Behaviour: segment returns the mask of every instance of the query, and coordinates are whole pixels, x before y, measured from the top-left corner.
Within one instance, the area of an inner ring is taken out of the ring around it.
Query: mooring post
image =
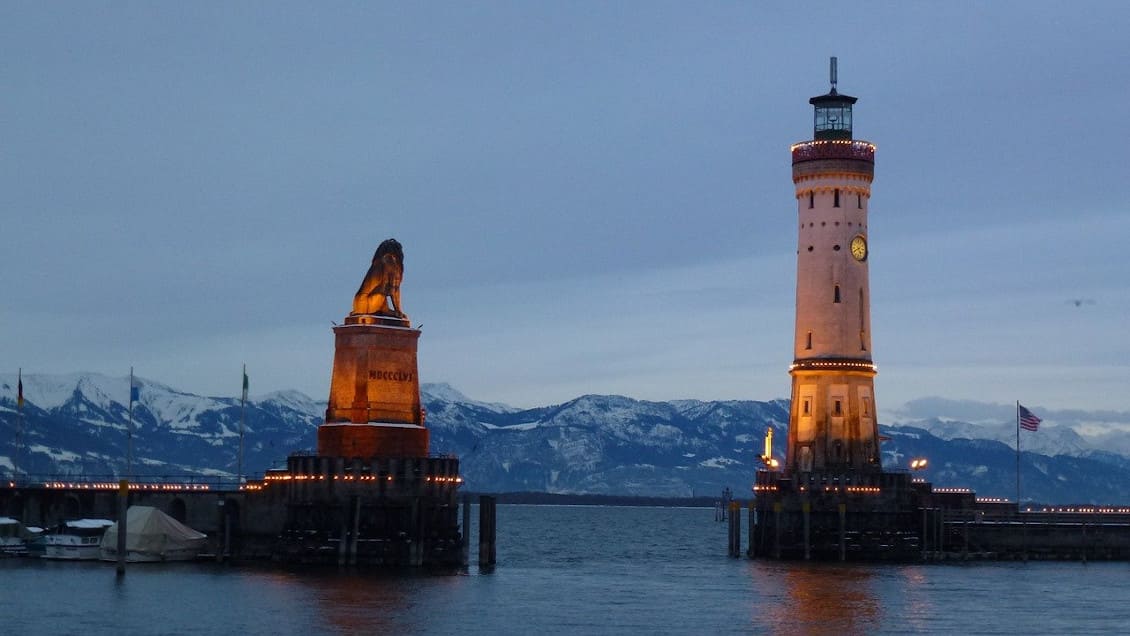
[[[1082,562],[1086,564],[1087,558],[1087,522],[1085,516],[1081,524],[1082,530],[1082,542],[1081,546],[1082,552]]]
[[[231,513],[229,508],[225,506],[224,514],[223,518],[224,522],[223,531],[223,557],[226,561],[230,559],[231,527]]]
[[[962,556],[963,560],[967,560],[969,555],[968,556],[969,533],[968,519],[963,519],[963,545]]]
[[[804,560],[810,560],[811,556],[810,543],[810,515],[811,505],[809,501],[806,500],[802,502],[803,526],[804,556]]]
[[[734,501],[729,503],[729,512],[731,531],[731,556],[738,559],[741,555],[741,525],[740,502]]]
[[[781,518],[782,506],[781,502],[774,502],[774,558],[779,559],[781,558],[780,538],[781,534]]]
[[[1028,560],[1027,543],[1027,516],[1020,512],[1018,507],[1018,514],[1020,514],[1022,531],[1021,536],[1021,558],[1024,562]]]
[[[495,541],[495,498],[487,495],[481,495],[480,500],[479,541],[479,570],[489,570],[493,568],[496,562]]]
[[[926,562],[928,551],[928,535],[927,514],[927,510],[924,506],[921,510],[921,517],[922,517],[920,529],[921,533],[921,544],[922,560]]]
[[[734,526],[732,518],[728,518],[727,521],[727,553],[729,557],[734,557]]]
[[[755,509],[756,503],[754,499],[749,502],[748,513],[748,524],[747,537],[748,541],[747,558],[754,558],[755,554],[755,530],[756,514]]]
[[[116,570],[117,576],[124,576],[126,563],[126,541],[127,529],[128,497],[129,483],[127,479],[121,479],[119,482],[118,505],[118,522],[116,548],[117,550],[117,563]]]
[[[339,537],[338,556],[337,563],[339,567],[345,565],[347,560],[348,541],[349,513],[347,508],[342,517]]]
[[[411,503],[411,523],[412,527],[410,537],[411,542],[409,548],[409,561],[411,566],[420,566],[423,562],[423,548],[424,536],[422,518],[423,513],[420,498],[414,496]]]
[[[469,563],[470,527],[471,507],[470,498],[464,495],[462,505],[462,534],[461,538],[462,548],[462,564],[465,568]]]
[[[937,527],[936,544],[939,558],[941,558],[945,548],[945,541],[946,541],[944,524],[945,520],[945,508],[940,508],[936,510],[937,520]]]
[[[839,542],[840,560],[841,562],[846,561],[846,503],[838,503],[839,521]]]
[[[226,512],[224,507],[225,501],[222,497],[217,501],[218,513],[221,518],[217,520],[220,534],[220,540],[216,550],[215,559],[217,563],[222,563],[226,544],[225,527]]]
[[[354,495],[352,499],[353,508],[352,519],[352,535],[349,549],[348,564],[354,567],[357,563],[359,542],[359,532],[361,509],[361,499],[360,495]]]

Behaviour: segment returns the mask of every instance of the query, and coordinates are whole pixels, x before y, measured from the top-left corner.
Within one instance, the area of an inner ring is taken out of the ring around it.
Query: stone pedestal
[[[318,455],[349,457],[399,456],[427,457],[429,439],[421,407],[417,366],[417,344],[420,332],[408,326],[406,321],[387,319],[377,324],[346,324],[334,328],[336,342],[330,394],[325,423],[318,429]]]

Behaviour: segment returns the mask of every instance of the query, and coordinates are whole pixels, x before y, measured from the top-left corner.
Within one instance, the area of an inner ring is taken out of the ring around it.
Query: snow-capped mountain
[[[114,378],[96,374],[42,375],[23,375],[25,402],[22,423],[16,415],[17,377],[0,375],[0,420],[5,442],[0,448],[0,469],[8,475],[17,461],[21,471],[42,475],[84,475],[117,476],[125,473],[130,424],[129,377]],[[241,413],[239,399],[207,397],[181,392],[149,379],[135,377],[140,394],[132,406],[132,435],[133,473],[144,476],[191,474],[233,474],[237,471]],[[251,398],[243,415],[245,472],[261,471],[287,456],[288,451],[312,447],[313,432],[325,407],[297,392],[289,391]],[[23,455],[17,459],[15,450],[22,434]]]
[[[525,409],[470,399],[446,384],[424,384],[422,390],[433,452],[459,455],[468,490],[483,492],[528,491],[664,496],[715,495],[725,486],[744,493],[756,469],[766,429],[773,425],[781,454],[788,416],[788,401],[641,401],[619,396],[586,395],[559,405]],[[24,375],[24,455],[19,468],[38,475],[118,475],[124,473],[128,418],[128,379],[86,374],[60,376]],[[908,405],[905,424],[884,427],[883,462],[888,469],[904,468],[911,457],[928,457],[930,466],[923,476],[939,485],[974,488],[980,496],[1015,497],[1015,426],[1004,405],[982,405],[982,412],[971,411],[969,403],[934,402],[935,414],[926,417],[924,402]],[[1125,414],[1041,413],[1046,418],[1038,433],[1024,433],[1021,477],[1024,500],[1063,503],[1130,503],[1130,459],[1115,450],[1130,447],[1130,436],[1118,427]],[[240,422],[239,399],[197,396],[139,377],[140,397],[134,404],[134,471],[140,475],[235,474]],[[284,461],[289,452],[313,449],[326,404],[291,390],[250,397],[245,414],[245,474],[254,475]],[[0,375],[0,475],[11,474],[20,424],[15,411],[15,376]]]

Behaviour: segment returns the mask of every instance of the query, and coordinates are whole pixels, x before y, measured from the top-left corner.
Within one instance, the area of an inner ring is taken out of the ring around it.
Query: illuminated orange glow
[[[1034,511],[1037,513],[1064,513],[1087,514],[1130,514],[1130,508],[1122,507],[1117,508],[1109,507],[1102,507],[1098,508],[1088,507],[1084,508],[1052,507],[1050,508],[1046,507],[1038,511]],[[1030,508],[1028,512],[1032,512]]]
[[[833,370],[837,369],[866,371],[878,373],[877,365],[871,362],[855,361],[815,361],[807,360],[800,363],[794,363],[789,366],[789,372],[804,369],[810,369]]]
[[[326,475],[285,474],[281,475],[268,475],[264,477],[264,482],[281,481],[323,481],[327,479]],[[464,479],[460,476],[429,476],[424,477],[425,482],[449,484],[462,484]],[[367,482],[382,479],[377,475],[334,475],[332,480],[355,481]],[[382,480],[389,482],[394,480],[393,475],[385,475]],[[261,487],[268,485],[264,483]]]
[[[206,491],[211,490],[211,486],[204,484],[149,483],[129,483],[129,489],[139,491]],[[54,489],[95,490],[117,490],[121,485],[117,482],[65,482],[54,481],[43,483],[43,488]]]

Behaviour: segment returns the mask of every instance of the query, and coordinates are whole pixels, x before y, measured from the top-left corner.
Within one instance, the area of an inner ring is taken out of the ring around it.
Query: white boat
[[[194,559],[204,547],[207,536],[187,526],[159,510],[149,506],[132,506],[127,510],[125,546],[127,562],[150,562],[185,561]],[[118,524],[114,523],[104,534],[101,541],[100,558],[104,561],[117,561]]]
[[[23,556],[28,553],[27,542],[31,537],[31,533],[18,520],[8,517],[0,517],[0,556]]]
[[[43,558],[65,560],[98,560],[101,540],[104,533],[114,522],[103,519],[81,519],[72,521],[63,522],[55,531],[46,535],[45,540],[45,550]]]

